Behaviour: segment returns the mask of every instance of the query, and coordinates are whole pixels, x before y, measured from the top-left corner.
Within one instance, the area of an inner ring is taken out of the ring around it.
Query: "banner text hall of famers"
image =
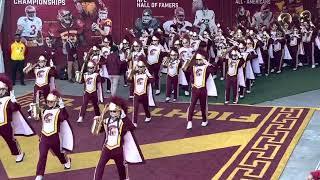
[[[178,3],[172,3],[156,2],[149,2],[146,0],[137,0],[137,7],[140,8],[177,8],[179,6]]]

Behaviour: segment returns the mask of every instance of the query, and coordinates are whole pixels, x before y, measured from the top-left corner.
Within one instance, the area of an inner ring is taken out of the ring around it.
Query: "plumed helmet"
[[[96,64],[94,61],[90,60],[87,65],[87,67],[94,68],[95,68]]]
[[[45,61],[48,60],[44,57],[46,56],[40,55],[38,59],[38,61]]]
[[[128,107],[125,100],[123,98],[116,96],[112,96],[110,99],[110,103],[108,107],[109,110],[112,111],[123,111],[124,114],[127,114],[128,112]]]
[[[3,88],[9,90],[7,91],[11,91],[13,87],[12,81],[11,80],[8,76],[4,75],[0,75],[0,88]]]
[[[47,99],[47,101],[52,101],[57,102],[61,96],[61,95],[57,90],[53,90],[48,94]]]

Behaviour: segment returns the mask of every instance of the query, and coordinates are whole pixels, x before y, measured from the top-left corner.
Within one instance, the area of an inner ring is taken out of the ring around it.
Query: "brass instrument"
[[[305,10],[301,12],[300,15],[300,21],[303,22],[308,21],[306,22],[311,22],[312,15],[310,11],[309,10]]]
[[[77,83],[81,83],[82,79],[85,66],[86,62],[88,61],[88,57],[89,57],[88,53],[85,52],[84,55],[84,61],[81,68],[81,71],[76,71],[75,74],[75,80]]]
[[[91,133],[96,136],[97,135],[98,135],[103,125],[104,116],[105,114],[108,110],[108,105],[105,105],[103,110],[102,111],[101,115],[97,118],[94,119],[91,129]]]
[[[41,115],[42,111],[40,107],[40,103],[39,92],[37,92],[36,95],[36,101],[35,99],[36,102],[34,103],[30,103],[30,104],[31,116],[33,119],[38,121],[39,120],[40,120]]]
[[[34,64],[30,63],[26,63],[28,64],[23,68],[23,72],[26,74],[27,74],[39,64],[39,62],[38,62]]]
[[[292,16],[288,13],[282,13],[278,16],[277,20],[280,24],[282,27],[286,24],[288,25],[291,24],[292,20]]]

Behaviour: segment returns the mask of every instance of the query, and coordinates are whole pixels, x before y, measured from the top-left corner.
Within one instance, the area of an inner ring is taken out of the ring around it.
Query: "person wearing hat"
[[[271,41],[270,36],[266,30],[262,30],[260,34],[259,35],[261,39],[261,51],[263,62],[264,60],[263,67],[263,71],[266,77],[267,76],[268,76],[270,72],[270,55]]]
[[[102,180],[104,172],[105,167],[107,163],[110,159],[113,159],[117,167],[120,180],[130,179],[129,178],[127,163],[134,164],[143,163],[145,162],[144,157],[137,142],[133,132],[135,128],[132,123],[127,116],[128,110],[125,100],[119,97],[115,96],[110,98],[110,102],[108,106],[107,111],[109,113],[108,117],[102,117],[98,116],[94,117],[94,120],[97,121],[102,118],[102,122],[103,126],[102,131],[105,130],[105,138],[101,153],[100,158],[94,172],[94,180]]]
[[[183,8],[181,7],[177,7],[174,11],[174,16],[172,20],[169,20],[164,23],[163,24],[163,29],[164,29],[166,34],[170,34],[171,33],[171,29],[172,25],[176,26],[177,28],[177,34],[180,34],[187,31],[187,27],[192,27],[192,24],[188,21],[185,20],[185,12]]]
[[[187,129],[192,129],[192,118],[194,114],[194,112],[195,106],[198,100],[200,101],[200,106],[202,117],[202,121],[201,126],[204,127],[208,125],[207,114],[207,108],[208,104],[207,99],[208,101],[208,96],[217,96],[217,92],[215,84],[212,75],[210,75],[214,72],[214,68],[206,59],[206,55],[205,57],[206,52],[201,51],[197,51],[193,59],[182,68],[186,71],[189,71],[191,75],[190,80],[190,82],[192,86],[192,91],[191,100],[190,104],[188,108],[187,127]]]
[[[152,15],[152,10],[148,8],[146,9],[144,9],[142,13],[142,17],[137,19],[136,19],[135,23],[134,32],[136,37],[140,37],[142,35],[143,31],[144,30],[149,30],[152,35],[155,30],[160,26],[160,22]]]
[[[306,64],[310,64],[313,69],[316,66],[314,61],[315,60],[313,54],[314,56],[314,39],[316,35],[317,31],[316,31],[314,26],[311,21],[304,21],[301,26],[301,31],[303,51],[304,52],[302,56],[301,57],[303,63]]]
[[[123,76],[124,83],[124,87],[126,87],[128,86],[127,77],[127,73],[126,73],[128,69],[128,63],[130,58],[131,60],[132,52],[130,46],[130,42],[128,37],[127,37],[123,39],[119,46],[119,54],[120,60],[122,63],[120,70],[120,72]]]
[[[314,40],[314,54],[313,54],[315,65],[319,65],[320,63],[320,28],[318,27],[317,26],[316,34]]]
[[[230,92],[232,89],[233,99],[233,104],[237,104],[238,102],[238,98],[239,80],[238,76],[240,75],[240,77],[243,76],[243,72],[242,74],[239,74],[239,70],[244,66],[245,62],[242,55],[243,55],[247,56],[243,53],[245,52],[241,53],[238,50],[238,48],[233,48],[226,58],[227,64],[227,73],[226,77],[225,94],[225,104],[228,104],[230,100]],[[245,46],[242,44],[240,44],[240,48],[243,49]]]
[[[27,49],[25,44],[21,41],[21,37],[20,34],[15,34],[14,38],[14,42],[10,45],[10,50],[11,68],[11,76],[13,84],[14,85],[15,85],[16,77],[16,73],[19,72],[21,85],[25,85],[24,79],[24,75],[23,71],[25,59],[26,59]]]
[[[130,80],[131,81],[133,81],[133,90],[134,94],[133,101],[133,123],[136,128],[138,126],[137,123],[139,108],[139,106],[141,103],[144,109],[146,118],[144,122],[150,122],[151,120],[151,116],[149,108],[149,106],[155,106],[152,91],[151,83],[153,83],[154,79],[155,78],[151,75],[146,67],[145,63],[141,60],[139,60],[134,70],[134,72]],[[142,58],[142,56],[139,57]]]
[[[292,62],[291,65],[294,71],[297,70],[299,62],[299,57],[298,59],[299,53],[299,49],[301,42],[301,37],[299,31],[299,29],[295,26],[293,26],[292,29],[291,33],[286,35],[287,46],[290,54],[292,58]]]
[[[191,30],[189,34],[190,38],[190,46],[193,48],[193,52],[197,51],[199,47],[201,41],[199,37],[200,34],[199,33],[200,29],[195,27],[192,30],[192,32]],[[202,33],[203,35],[203,32]]]
[[[273,40],[272,38],[272,43],[273,57],[271,60],[271,71],[269,72],[273,72],[276,71],[276,73],[281,73],[283,60],[283,56],[284,48],[285,44],[284,33],[281,29],[278,28],[276,31],[276,35],[275,36]]]
[[[16,156],[16,163],[22,162],[24,158],[25,154],[20,148],[19,142],[15,139],[14,135],[19,136],[31,136],[35,134],[32,128],[28,123],[24,117],[20,110],[20,106],[17,102],[12,87],[12,81],[6,76],[0,75],[0,108],[1,112],[3,112],[0,118],[0,134],[3,138],[7,144],[11,152],[11,154]]]
[[[55,89],[55,78],[57,75],[57,73],[55,67],[54,68],[52,63],[50,66],[47,66],[47,59],[42,55],[40,56],[39,56],[37,64],[38,64],[34,69],[35,79],[36,77],[35,82],[33,94],[33,102],[35,103],[39,103],[40,101],[40,97],[42,94],[45,101],[48,95],[51,90]]]
[[[94,109],[95,116],[99,116],[100,115],[99,102],[101,103],[103,102],[102,85],[102,79],[100,75],[96,72],[96,68],[97,64],[93,61],[89,61],[87,64],[87,72],[83,74],[82,83],[84,83],[83,103],[80,110],[79,117],[77,121],[79,123],[83,122],[83,118],[84,118],[89,101],[91,101],[92,105]]]
[[[254,82],[255,76],[253,66],[253,60],[257,58],[258,56],[255,49],[254,48],[254,43],[252,39],[253,38],[247,37],[245,41],[246,45],[245,62],[246,60],[245,71],[246,88],[246,92],[249,93],[251,93],[251,87],[253,84],[253,80]]]
[[[73,151],[73,134],[72,130],[68,121],[69,116],[67,111],[65,107],[61,96],[58,91],[54,90],[49,93],[46,100],[46,104],[43,110],[42,116],[41,118],[42,122],[42,126],[39,147],[39,159],[37,165],[36,176],[36,180],[42,180],[44,175],[47,161],[47,156],[50,149],[53,154],[58,158],[60,162],[64,167],[64,169],[71,169],[71,158],[67,157],[66,153],[64,151]]]
[[[148,46],[147,56],[147,60],[149,65],[150,74],[151,73],[155,79],[155,82],[154,87],[156,90],[155,95],[159,95],[160,93],[160,69],[163,56],[164,58],[165,52],[164,48],[160,43],[160,39],[161,39],[159,34],[156,34],[152,36],[152,41],[151,45]]]
[[[166,67],[167,67],[167,71],[166,90],[166,97],[165,101],[168,102],[170,101],[172,92],[173,90],[174,98],[173,96],[173,101],[174,103],[177,99],[178,93],[178,80],[179,80],[178,76],[180,71],[179,71],[182,66],[182,64],[178,56],[178,50],[174,48],[170,51],[170,56],[165,63],[165,61],[163,61],[163,66]]]
[[[183,65],[190,61],[193,55],[193,49],[190,45],[190,38],[186,35],[184,36],[182,36],[182,41],[181,39],[182,47],[178,49],[179,53],[179,57],[181,60]],[[189,96],[190,94],[189,90],[190,88],[190,84],[187,82],[190,82],[190,73],[188,71],[184,71],[181,73],[182,79],[184,79],[187,81],[183,81],[179,82],[183,87],[184,92],[185,96]]]
[[[147,62],[145,52],[142,47],[142,45],[141,41],[137,40],[134,40],[132,44],[131,52],[131,57],[129,60],[128,65],[128,69],[127,74],[128,80],[132,79],[133,72],[137,69],[137,64],[139,60],[141,60],[145,63],[143,64],[147,64]],[[130,83],[129,90],[129,98],[132,99],[133,97],[134,87],[133,83]]]

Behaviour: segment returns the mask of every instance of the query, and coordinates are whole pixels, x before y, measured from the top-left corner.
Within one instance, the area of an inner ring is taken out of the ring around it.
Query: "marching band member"
[[[73,151],[73,133],[68,121],[69,116],[63,103],[62,98],[58,92],[54,89],[47,97],[46,106],[43,111],[42,116],[42,127],[40,140],[39,147],[39,153],[40,153],[38,162],[37,166],[36,175],[37,175],[35,180],[42,180],[44,175],[45,170],[47,161],[47,156],[50,149],[55,155],[59,159],[60,163],[64,165],[64,169],[71,169],[71,158],[67,157],[66,153],[62,150]]]
[[[270,71],[270,53],[273,51],[270,51],[272,46],[270,39],[270,37],[267,31],[263,30],[261,34],[260,33],[261,39],[261,51],[263,62],[264,60],[263,67],[264,73],[267,77],[269,75]]]
[[[313,54],[315,65],[319,65],[320,61],[320,30],[318,27],[317,33],[314,39],[314,56]]]
[[[127,115],[127,107],[124,100],[118,97],[111,97],[109,106],[108,104],[109,117],[105,118],[102,116],[95,117],[95,121],[102,119],[103,130],[105,131],[105,138],[100,157],[99,161],[95,169],[94,180],[102,180],[104,172],[105,167],[107,163],[110,159],[114,160],[118,170],[119,178],[121,180],[129,179],[127,163],[134,164],[140,163],[144,163],[144,158],[133,132],[135,128],[132,123],[129,119]]]
[[[152,33],[147,29],[143,29],[142,31],[142,35],[139,39],[140,43],[141,41],[142,47],[143,49],[147,50],[149,45],[151,42],[151,37]]]
[[[192,32],[190,32],[190,45],[193,49],[193,52],[197,51],[199,47],[201,41],[199,37],[199,30],[198,28],[194,28]]]
[[[89,72],[84,73],[82,80],[82,83],[84,83],[84,88],[83,103],[80,110],[79,117],[77,121],[79,123],[83,122],[83,118],[84,118],[89,100],[90,100],[93,106],[96,117],[100,115],[100,112],[98,104],[99,102],[103,103],[102,86],[102,79],[100,75],[96,72],[96,65],[93,61],[89,61],[87,64],[87,71]]]
[[[278,28],[276,32],[275,38],[273,39],[272,44],[273,53],[273,57],[271,60],[272,63],[271,67],[271,71],[269,72],[273,72],[276,71],[277,73],[281,73],[282,66],[283,54],[285,42],[285,39],[284,39],[282,30]]]
[[[185,71],[190,71],[191,75],[190,81],[192,85],[192,89],[191,102],[188,108],[187,128],[185,129],[191,129],[192,127],[192,118],[194,114],[194,112],[195,106],[198,100],[200,101],[200,105],[202,116],[202,121],[201,126],[203,127],[207,126],[208,122],[207,117],[207,109],[208,101],[207,103],[208,96],[217,96],[217,92],[215,84],[211,74],[214,70],[214,67],[207,61],[205,56],[205,52],[201,51],[199,51],[195,53],[195,58],[188,63],[183,67]]]
[[[30,136],[34,135],[34,132],[30,125],[28,124],[23,115],[20,111],[20,105],[18,104],[13,92],[12,86],[12,81],[6,76],[1,75],[0,78],[0,107],[2,112],[0,118],[0,134],[3,138],[7,144],[11,152],[11,154],[16,156],[16,163],[22,162],[24,158],[25,153],[21,151],[20,146],[18,142],[13,135],[20,136]]]
[[[313,59],[314,44],[314,40],[313,42],[314,36],[314,30],[312,26],[311,27],[310,22],[304,21],[306,22],[303,22],[301,30],[302,35],[302,39],[304,54],[302,57],[302,58],[304,64],[308,64],[308,63],[312,65],[312,68],[315,68],[314,57]]]
[[[174,47],[175,42],[180,39],[180,36],[178,34],[176,25],[171,25],[170,30],[169,36],[168,43],[170,49]]]
[[[288,49],[293,59],[292,60],[292,66],[294,71],[298,69],[297,68],[299,63],[299,57],[298,59],[299,53],[299,46],[301,42],[301,38],[299,33],[299,29],[295,26],[292,29],[292,33],[291,33],[287,35],[286,36],[288,47]]]
[[[259,38],[255,30],[251,29],[250,31],[249,29],[249,36],[253,42],[253,47],[255,52],[257,56],[257,57],[252,60],[252,67],[254,72],[257,76],[261,76],[261,70],[260,65],[264,65],[262,64],[264,63],[262,55],[261,50],[262,43],[260,37]]]
[[[142,47],[142,43],[138,40],[134,40],[132,46],[132,52],[131,59],[129,59],[128,65],[128,69],[127,76],[129,80],[130,78],[130,77],[136,68],[137,64],[139,60],[143,60],[147,66],[147,62],[145,52],[143,48]],[[134,86],[133,84],[130,84],[129,91],[129,97],[130,99],[133,98]]]
[[[154,80],[154,77],[150,74],[143,61],[139,60],[136,67],[138,69],[135,69],[132,77],[129,77],[131,81],[133,81],[134,94],[133,103],[133,123],[136,128],[137,126],[137,121],[139,109],[139,106],[141,103],[144,109],[146,118],[144,122],[150,122],[151,120],[151,116],[149,108],[149,106],[155,106],[153,97],[152,92],[151,84]],[[141,55],[140,58],[141,60]]]
[[[224,80],[225,78],[226,73],[225,56],[228,46],[229,46],[226,41],[226,38],[223,36],[221,28],[219,28],[215,37],[214,41],[216,45],[217,52],[217,56],[215,58],[215,63],[216,61],[218,68],[217,66],[217,71],[221,71],[221,75],[220,80]],[[219,23],[218,26],[219,27],[220,27]]]
[[[181,60],[183,64],[185,64],[189,61],[190,61],[193,55],[193,49],[190,45],[190,40],[188,36],[183,36],[182,39],[182,46],[179,50],[179,57]],[[183,88],[185,96],[189,96],[190,94],[189,89],[190,87],[188,82],[190,82],[190,73],[186,71],[184,71],[181,73],[182,79],[186,79],[186,81],[181,81],[181,85],[183,85]]]
[[[120,59],[122,62],[121,68],[120,69],[120,73],[123,74],[124,86],[125,87],[129,86],[128,85],[127,81],[127,77],[128,65],[129,59],[133,58],[132,57],[132,52],[130,48],[130,43],[129,38],[124,38],[120,44],[119,47],[119,55]]]
[[[245,71],[246,87],[246,91],[247,93],[251,93],[251,87],[255,78],[254,71],[252,65],[252,60],[259,57],[257,55],[255,50],[253,46],[253,41],[250,37],[246,39],[246,47],[247,57],[245,59],[246,63],[245,67]]]
[[[246,50],[246,43],[243,41],[239,41],[239,47],[238,45],[240,55],[238,58],[243,61],[241,67],[239,64],[236,70],[237,70],[237,77],[238,81],[237,82],[240,90],[239,92],[239,96],[240,98],[244,98],[246,85],[245,75],[245,71],[246,64],[245,62],[248,54]],[[238,99],[236,98],[239,97],[235,95],[235,92],[233,95],[234,99],[233,97],[234,102],[237,102]],[[229,77],[229,80],[234,80],[231,78]],[[229,94],[228,98],[229,100],[230,98],[230,94]],[[227,103],[230,101],[224,101]],[[233,55],[236,51],[236,49],[234,53],[233,51]],[[231,56],[231,61],[232,59],[232,54]],[[228,55],[229,57],[230,60],[230,55]],[[235,58],[236,58],[235,54],[234,57]],[[231,69],[229,70],[233,70],[235,69]],[[233,84],[231,83],[231,85],[235,85]],[[234,87],[236,86],[232,86],[230,87]],[[237,56],[239,55],[238,53]],[[233,74],[232,72],[231,74]],[[238,93],[237,91],[236,93]],[[227,93],[227,90],[226,91]]]
[[[166,68],[167,66],[167,72],[166,91],[166,102],[169,102],[171,97],[172,91],[174,92],[174,96],[173,101],[174,102],[177,100],[178,92],[179,71],[182,65],[182,64],[178,58],[178,50],[176,49],[172,49],[170,52],[170,57],[165,61],[163,61],[163,64]]]
[[[54,68],[52,63],[50,63],[50,66],[47,66],[47,59],[42,55],[41,55],[38,60],[38,67],[37,65],[34,69],[35,79],[36,77],[35,82],[33,94],[33,102],[35,103],[39,103],[40,99],[40,96],[43,95],[45,101],[48,95],[51,90],[55,89],[55,78],[57,75],[56,69]]]
[[[160,44],[160,40],[161,38],[159,34],[156,34],[152,36],[152,42],[149,46],[148,48],[147,59],[149,66],[150,73],[152,74],[155,79],[155,87],[156,91],[155,94],[158,95],[160,94],[160,77],[159,75],[160,71],[160,67],[163,55],[164,55],[164,47]]]
[[[230,92],[232,88],[233,100],[233,104],[237,104],[238,102],[238,92],[239,84],[241,84],[241,81],[239,81],[239,77],[240,79],[241,77],[243,82],[243,69],[242,67],[246,64],[241,54],[238,50],[238,48],[233,48],[230,53],[231,54],[228,54],[226,59],[227,63],[227,69],[226,82],[225,89],[226,87],[225,94],[225,104],[228,104],[230,100]],[[245,49],[244,42],[239,44],[240,49]],[[242,74],[238,73],[242,70]],[[242,86],[244,86],[244,84],[242,81]],[[240,50],[243,51],[245,50]]]

